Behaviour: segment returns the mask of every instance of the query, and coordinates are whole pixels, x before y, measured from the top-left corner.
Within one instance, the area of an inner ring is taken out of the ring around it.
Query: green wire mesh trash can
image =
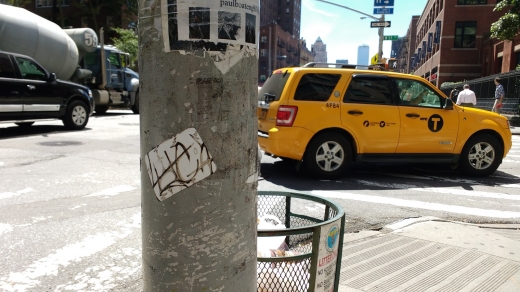
[[[258,217],[261,218],[267,215],[278,218],[283,228],[262,229],[259,227],[257,232],[260,250],[262,247],[259,240],[273,238],[282,238],[285,251],[271,251],[271,254],[259,253],[257,257],[257,292],[334,292],[338,291],[345,218],[345,213],[340,206],[324,198],[312,195],[290,192],[258,191]]]

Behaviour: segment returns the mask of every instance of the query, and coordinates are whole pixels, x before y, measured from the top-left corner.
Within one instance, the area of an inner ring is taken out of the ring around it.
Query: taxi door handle
[[[410,113],[406,114],[407,117],[412,118],[418,118],[421,116],[418,114],[413,113]]]
[[[30,90],[35,90],[36,87],[32,85],[27,85],[27,88]]]
[[[348,114],[353,115],[362,115],[363,113],[362,111],[354,110],[350,110],[349,112],[348,110]]]

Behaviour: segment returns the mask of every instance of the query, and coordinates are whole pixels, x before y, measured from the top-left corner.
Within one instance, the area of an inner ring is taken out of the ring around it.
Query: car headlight
[[[88,95],[91,99],[93,96],[92,91],[89,89],[88,91]]]

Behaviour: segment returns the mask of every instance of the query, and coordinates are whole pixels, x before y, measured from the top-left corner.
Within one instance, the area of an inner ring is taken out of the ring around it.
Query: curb
[[[387,225],[382,228],[381,233],[390,233],[394,231],[408,227],[415,224],[432,221],[452,223],[455,224],[472,226],[485,229],[497,229],[516,230],[520,230],[520,224],[505,224],[501,223],[497,224],[481,224],[471,223],[456,221],[442,219],[437,217],[429,216],[424,216],[426,217],[421,217],[407,218]]]

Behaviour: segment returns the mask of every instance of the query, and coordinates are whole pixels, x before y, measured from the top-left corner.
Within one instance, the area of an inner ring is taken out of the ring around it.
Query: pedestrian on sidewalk
[[[500,80],[498,77],[494,79],[494,82],[496,86],[495,95],[495,102],[492,111],[498,113],[499,113],[500,109],[502,106],[502,104],[505,93],[504,89],[501,83],[500,84]]]
[[[458,95],[456,104],[459,105],[466,107],[475,107],[475,106],[477,102],[475,93],[471,90],[468,88],[470,88],[468,84],[464,84],[462,92],[461,90]]]

